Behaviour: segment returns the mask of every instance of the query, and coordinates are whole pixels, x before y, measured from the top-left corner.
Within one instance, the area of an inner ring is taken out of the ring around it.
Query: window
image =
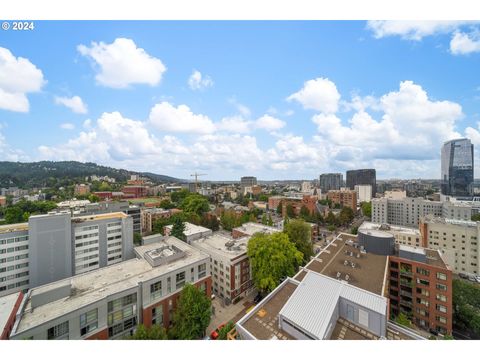
[[[154,300],[162,296],[162,281],[159,281],[150,285],[151,300]]]
[[[185,282],[185,272],[181,272],[181,273],[176,274],[176,289],[182,288],[184,286]]]
[[[170,293],[171,291],[171,277],[168,277],[167,280],[167,292]]]
[[[190,281],[193,282],[194,282],[194,268],[191,268]]]
[[[430,273],[429,270],[421,268],[417,268],[416,271],[417,273],[422,275],[429,276]]]
[[[436,307],[437,310],[443,313],[446,313],[447,312],[447,308],[443,305],[437,304]]]
[[[163,305],[162,305],[152,308],[152,325],[158,324],[157,325],[163,326]]]
[[[446,274],[438,272],[437,271],[437,276],[436,274],[437,279],[442,280],[447,280],[447,278]]]
[[[437,294],[436,297],[437,300],[444,302],[448,301],[447,300],[446,296],[442,294]]]
[[[80,316],[80,328],[81,326],[80,332],[81,336],[85,335],[90,332],[98,328],[98,309],[94,309],[90,311],[81,315]]]
[[[50,328],[47,331],[47,338],[48,340],[57,339],[68,339],[69,328],[69,324],[68,321],[67,321],[60,324]]]
[[[202,277],[206,276],[206,264],[202,264],[198,266],[198,278],[202,278]]]
[[[417,280],[416,278],[417,284],[426,285],[424,286],[429,286],[429,281],[424,279],[417,278]]]

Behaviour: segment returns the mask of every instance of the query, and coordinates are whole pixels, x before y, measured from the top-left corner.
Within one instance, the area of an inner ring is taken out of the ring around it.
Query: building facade
[[[346,185],[350,190],[354,190],[355,185],[372,185],[372,196],[375,197],[376,193],[376,169],[360,169],[358,170],[350,170],[346,172]]]
[[[465,138],[463,139],[457,139],[445,142],[441,151],[441,190],[442,194],[457,197],[468,197],[473,195],[474,167],[474,150],[470,140]]]
[[[23,300],[10,336],[13,339],[120,339],[133,333],[137,325],[141,323],[148,327],[155,324],[168,328],[171,324],[179,295],[185,284],[190,283],[203,290],[209,298],[211,294],[211,281],[208,264],[209,257],[178,239],[170,237],[158,243],[135,248],[137,258],[118,264],[30,290]]]
[[[245,177],[241,177],[240,184],[241,188],[250,187],[256,185],[257,185],[257,178],[252,176],[243,176]]]
[[[30,216],[28,223],[0,226],[0,296],[6,295],[42,285],[120,262],[133,257],[133,228],[132,219],[123,213],[114,213],[72,218],[69,212]]]
[[[425,246],[441,251],[445,261],[455,273],[464,273],[478,275],[480,274],[480,261],[479,263],[480,249],[479,243],[480,235],[480,222],[447,219],[439,217],[427,216],[421,219],[420,230],[424,238]]]
[[[319,185],[323,193],[324,192],[325,193],[331,190],[339,190],[343,185],[343,174],[339,173],[328,173],[324,174],[319,175]]]
[[[370,202],[372,198],[372,186],[370,185],[355,185],[355,191],[357,195],[357,200],[359,203],[364,202]]]
[[[351,208],[355,213],[357,209],[357,195],[355,191],[347,190],[332,190],[327,193],[327,199],[331,200],[333,204],[339,204],[342,206]]]

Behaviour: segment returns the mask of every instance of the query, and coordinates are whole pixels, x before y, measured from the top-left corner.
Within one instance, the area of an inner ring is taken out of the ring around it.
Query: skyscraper
[[[473,191],[472,186],[474,179],[474,164],[473,145],[469,139],[464,138],[447,141],[444,144],[441,151],[441,194],[459,197],[466,196],[471,196]]]
[[[358,170],[350,170],[346,172],[346,186],[354,191],[355,185],[372,185],[372,197],[375,197],[376,191],[376,169],[360,169]]]
[[[340,189],[343,185],[343,174],[339,173],[327,173],[325,174],[321,174],[319,177],[319,182],[321,190],[326,193],[327,192],[331,190],[340,190]]]

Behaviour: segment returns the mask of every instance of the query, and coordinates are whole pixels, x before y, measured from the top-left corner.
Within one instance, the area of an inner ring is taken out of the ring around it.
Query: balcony
[[[401,277],[400,282],[400,284],[404,286],[411,287],[409,288],[413,287],[413,282],[411,280],[403,279]]]
[[[410,297],[408,298],[413,299],[413,296],[411,292],[401,290],[400,293],[400,295],[407,297]]]

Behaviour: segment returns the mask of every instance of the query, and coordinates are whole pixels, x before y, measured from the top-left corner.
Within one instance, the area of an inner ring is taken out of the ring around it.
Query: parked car
[[[215,329],[215,330],[211,332],[210,337],[211,340],[216,340],[219,336],[219,332],[224,326],[225,328],[225,324],[221,324],[220,326]]]
[[[469,275],[468,278],[468,280],[473,281],[471,282],[476,282],[477,280],[475,276],[473,275]]]
[[[468,275],[464,273],[459,273],[459,277],[463,279],[468,279]]]

